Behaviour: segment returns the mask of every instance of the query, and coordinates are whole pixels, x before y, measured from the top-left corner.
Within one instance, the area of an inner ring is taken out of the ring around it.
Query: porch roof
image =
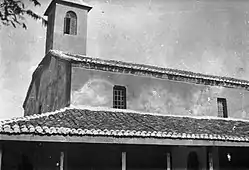
[[[58,111],[46,113],[39,115],[34,115],[7,120],[0,122],[0,140],[23,140],[73,142],[84,142],[117,143],[150,144],[193,145],[233,145],[249,146],[249,121],[242,120],[208,117],[198,117],[163,115],[148,113],[142,113],[129,110],[87,107],[80,108],[70,107]]]

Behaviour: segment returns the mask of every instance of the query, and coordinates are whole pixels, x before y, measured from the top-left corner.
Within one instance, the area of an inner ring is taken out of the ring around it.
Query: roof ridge
[[[52,7],[55,3],[63,3],[61,2],[73,4],[79,6],[84,7],[88,9],[89,12],[93,7],[94,6],[90,5],[87,3],[81,0],[51,0],[51,1],[46,10],[44,14],[46,16],[47,16]]]
[[[24,116],[19,117],[15,117],[10,119],[1,120],[0,122],[0,126],[10,123],[13,123],[19,121],[28,121],[30,120],[39,118],[55,114],[62,112],[63,112],[69,109],[69,107],[64,107],[64,108],[57,110],[49,112],[45,112],[40,114],[35,114]]]
[[[23,121],[27,121],[38,118],[36,120],[28,122],[19,122],[13,123],[9,122],[5,124],[0,125],[0,135],[5,135],[7,141],[13,138],[9,135],[26,135],[21,137],[21,139],[28,140],[35,136],[49,136],[53,135],[66,136],[106,137],[123,138],[152,138],[171,139],[212,140],[238,142],[249,142],[249,135],[248,131],[249,127],[249,123],[239,122],[231,122],[213,121],[209,122],[201,120],[196,120],[174,119],[174,116],[172,119],[157,117],[154,120],[149,117],[134,115],[139,112],[127,110],[127,113],[133,113],[133,115],[125,114],[123,109],[106,109],[107,111],[99,116],[103,107],[85,107],[80,109],[71,106],[52,112],[44,113],[40,115],[30,116],[24,117]],[[73,113],[80,115],[79,124],[76,125],[68,123],[68,119],[74,119]],[[48,119],[38,119],[47,116],[52,115],[53,113],[55,117],[48,117]],[[145,123],[135,120],[130,120],[130,115],[132,119],[141,119]],[[190,122],[193,126],[188,127]],[[211,126],[207,130],[206,126]],[[67,109],[73,109],[68,112]],[[90,114],[84,113],[90,111]],[[68,113],[70,117],[67,117]]]
[[[216,120],[234,121],[249,122],[249,120],[243,119],[231,118],[227,118],[211,116],[202,116],[184,115],[180,115],[166,114],[156,113],[154,112],[138,111],[127,109],[120,109],[105,107],[98,106],[96,107],[84,105],[74,106],[76,105],[70,105],[69,109],[89,110],[92,111],[107,111],[119,113],[124,113],[139,114],[146,115],[157,116],[170,117],[187,118],[198,119],[202,119],[211,120],[209,119]]]
[[[225,81],[230,83],[234,83],[242,85],[242,84],[245,85],[249,86],[249,80],[241,79],[236,78],[227,76],[219,76],[210,74],[206,74],[199,72],[195,72],[188,70],[182,70],[173,68],[158,66],[150,64],[143,64],[118,60],[110,59],[103,59],[98,57],[94,57],[86,55],[75,54],[59,50],[55,50],[53,49],[49,51],[50,53],[56,56],[64,59],[68,59],[76,61],[80,61],[95,62],[99,62],[99,64],[112,64],[107,62],[114,62],[115,66],[122,67],[133,68],[134,66],[141,67],[146,67],[145,70],[149,71],[153,71],[163,73],[179,75],[195,78],[200,78],[208,80]],[[136,69],[140,69],[142,68],[138,68]],[[187,73],[188,75],[184,74]]]
[[[20,117],[16,117],[9,119],[1,120],[0,122],[0,126],[2,126],[9,123],[13,123],[19,121],[27,121],[40,118],[45,117],[63,112],[64,112],[67,110],[74,110],[72,109],[81,110],[87,110],[94,111],[98,112],[103,111],[115,113],[124,113],[133,114],[148,115],[153,116],[168,117],[183,118],[187,118],[199,120],[203,119],[204,120],[215,120],[232,121],[249,122],[249,120],[245,119],[231,118],[227,118],[211,116],[203,116],[185,115],[181,115],[165,114],[157,113],[153,112],[139,111],[127,109],[120,109],[105,107],[98,106],[96,107],[84,105],[74,106],[76,105],[70,105],[69,107],[65,107],[54,111],[46,112],[45,112],[41,114],[36,114],[25,116]]]
[[[67,2],[81,5],[86,6],[92,7],[92,6],[82,0],[60,0],[63,1]]]

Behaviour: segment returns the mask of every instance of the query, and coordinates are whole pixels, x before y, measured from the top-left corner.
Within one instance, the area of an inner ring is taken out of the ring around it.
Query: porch
[[[1,170],[51,170],[77,170],[81,169],[92,170],[113,170],[117,169],[122,170],[137,170],[141,169],[156,170],[177,170],[188,169],[198,167],[199,170],[210,170],[217,169],[221,170],[234,169],[249,169],[249,163],[248,161],[249,147],[215,147],[193,146],[145,145],[114,144],[72,143],[41,142],[7,141],[1,143]]]
[[[249,121],[217,118],[205,118],[158,115],[147,113],[140,113],[127,110],[103,108],[90,108],[88,107],[79,109],[75,108],[67,108],[54,112],[28,116],[7,120],[0,122],[0,150],[1,170],[55,170],[71,170],[84,169],[88,170],[113,169],[126,170],[153,169],[180,170],[185,169],[198,170],[249,169],[248,157],[249,149]]]

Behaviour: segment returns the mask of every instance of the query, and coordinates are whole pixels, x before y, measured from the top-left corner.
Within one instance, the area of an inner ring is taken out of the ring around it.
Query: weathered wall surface
[[[36,98],[36,86],[34,82],[31,87],[31,91],[30,92],[25,106],[24,107],[24,115],[28,115],[38,113],[38,111],[39,105],[37,105]]]
[[[36,75],[34,81],[31,91],[30,95],[28,95],[28,97],[25,108],[25,115],[35,114],[43,112],[53,111],[66,106],[69,104],[70,80],[70,66],[67,62],[56,59],[53,57],[49,58],[51,59],[46,59],[48,60],[44,65],[40,66],[40,69]]]
[[[226,75],[238,77],[249,78],[249,73],[248,64],[249,60],[248,53],[249,40],[248,36],[249,10],[249,1],[245,0],[146,0],[109,0],[105,1],[99,0],[84,0],[94,7],[89,13],[88,18],[88,30],[87,55],[110,59],[116,59],[141,63],[146,63],[169,67],[219,75]]]
[[[71,104],[76,105],[104,106],[109,107],[113,107],[113,94],[112,90],[114,85],[122,85],[126,86],[127,94],[127,109],[138,110],[136,111],[152,112],[173,115],[217,116],[218,112],[217,105],[217,97],[222,97],[227,99],[228,113],[228,117],[249,119],[249,92],[238,89],[219,87],[204,85],[198,85],[182,82],[178,82],[153,78],[120,74],[100,71],[92,70],[88,70],[78,67],[73,67],[72,70],[71,97]]]
[[[50,49],[53,49],[54,37],[54,29],[55,13],[55,6],[54,9],[53,7],[48,15],[48,25],[46,33],[46,41],[45,54],[47,54]]]
[[[68,6],[64,6],[64,5],[59,4],[56,6],[55,13],[54,30],[53,37],[54,35],[53,44],[53,49],[60,50],[76,54],[80,54],[84,55],[86,54],[86,50],[87,20],[87,16],[88,12],[85,10]],[[69,11],[73,11],[76,13],[77,17],[77,35],[72,35],[64,34],[64,18],[66,14]]]
[[[43,72],[41,76],[40,85],[38,96],[38,100],[40,104],[41,106],[42,104],[42,112],[52,111],[66,106],[68,103],[69,98],[68,97],[68,87],[70,83],[69,79],[70,73],[70,68],[68,63],[64,61],[59,60],[52,57],[51,60],[49,68]]]

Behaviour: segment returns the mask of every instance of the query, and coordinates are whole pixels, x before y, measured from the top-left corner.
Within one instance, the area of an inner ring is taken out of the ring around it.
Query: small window
[[[126,109],[126,88],[123,86],[119,86],[115,85],[113,89],[113,108],[124,109]]]
[[[218,117],[222,117],[227,118],[228,117],[227,110],[227,103],[225,98],[217,98],[218,112]]]
[[[38,114],[41,114],[42,112],[42,105],[40,103],[38,110]]]
[[[75,35],[77,34],[77,17],[75,13],[72,11],[68,11],[70,12],[67,12],[65,17],[64,20],[64,34],[68,34]]]

